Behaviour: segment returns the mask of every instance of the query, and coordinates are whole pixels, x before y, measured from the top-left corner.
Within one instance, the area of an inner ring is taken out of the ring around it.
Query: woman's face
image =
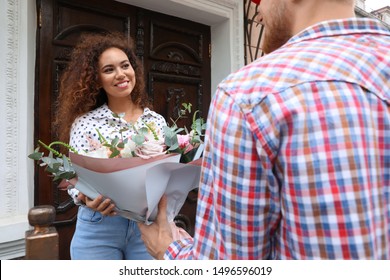
[[[121,98],[126,97],[130,95],[135,86],[136,81],[135,77],[135,73],[126,54],[122,50],[113,47],[108,49],[103,52],[99,58],[98,69],[98,74],[101,85],[107,94],[108,99],[117,98]]]

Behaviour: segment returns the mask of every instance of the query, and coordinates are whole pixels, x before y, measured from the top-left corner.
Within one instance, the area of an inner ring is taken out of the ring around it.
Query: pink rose
[[[189,144],[190,136],[188,134],[184,135],[179,135],[181,134],[177,135],[178,142],[180,150],[181,149],[185,149],[190,143]]]
[[[165,154],[166,152],[166,148],[161,141],[149,141],[145,142],[141,145],[136,147],[134,151],[134,152],[137,156],[142,158],[147,159],[161,155]]]
[[[190,151],[194,148],[190,143],[190,136],[189,134],[183,135],[179,135],[181,134],[177,135],[178,140],[179,148],[185,152],[183,153],[186,153]]]

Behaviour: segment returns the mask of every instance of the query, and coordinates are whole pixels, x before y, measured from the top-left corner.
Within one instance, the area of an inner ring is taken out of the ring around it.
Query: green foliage
[[[180,152],[179,147],[178,139],[177,135],[182,133],[184,130],[185,134],[190,134],[190,144],[194,146],[198,144],[203,142],[202,137],[203,139],[206,128],[206,124],[203,118],[198,118],[199,109],[193,113],[192,120],[191,131],[188,131],[187,128],[178,128],[177,123],[180,119],[188,117],[192,110],[192,103],[182,103],[182,108],[181,107],[178,112],[178,116],[175,120],[171,120],[174,124],[171,126],[164,127],[165,140],[165,144],[169,147],[167,151],[176,152]]]
[[[37,147],[28,157],[36,161],[41,166],[45,166],[45,172],[49,173],[53,177],[53,181],[61,180],[64,179],[68,180],[77,176],[72,166],[69,158],[52,148],[53,145],[60,145],[65,147],[75,153],[78,153],[74,148],[65,143],[57,141],[52,142],[48,145],[39,140],[38,142],[40,146]],[[44,153],[40,151],[41,146],[50,152],[46,157]]]

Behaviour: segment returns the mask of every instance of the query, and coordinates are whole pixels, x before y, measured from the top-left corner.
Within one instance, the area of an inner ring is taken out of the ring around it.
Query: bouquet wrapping
[[[72,153],[69,154],[70,158],[75,171],[79,177],[75,187],[80,191],[92,199],[96,198],[100,194],[111,199],[115,203],[117,213],[127,218],[140,222],[148,223],[154,220],[157,214],[157,206],[164,193],[167,197],[168,202],[167,209],[167,215],[169,220],[173,220],[180,210],[185,201],[189,191],[198,187],[200,176],[200,165],[196,164],[185,164],[179,162],[181,155],[173,153],[160,156],[148,159],[143,159],[135,157],[131,158],[93,158]]]

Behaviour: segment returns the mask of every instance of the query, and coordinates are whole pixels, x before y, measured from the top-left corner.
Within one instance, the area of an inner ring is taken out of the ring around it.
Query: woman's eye
[[[111,68],[105,68],[103,71],[103,73],[110,73],[114,70]]]
[[[124,69],[128,69],[130,66],[130,64],[126,63],[128,64],[125,64],[121,67]]]

